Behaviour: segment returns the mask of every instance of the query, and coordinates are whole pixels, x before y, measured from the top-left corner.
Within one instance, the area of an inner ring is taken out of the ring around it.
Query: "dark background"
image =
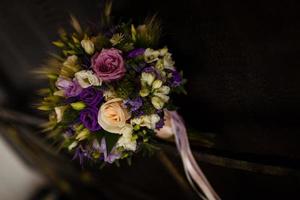
[[[146,1],[138,0],[114,0],[113,16],[125,20],[132,18],[135,23],[139,23],[146,17],[157,13],[163,24],[162,46],[167,45],[173,53],[178,67],[183,70],[188,80],[187,89],[189,95],[176,99],[181,112],[189,126],[204,132],[216,133],[216,147],[211,152],[233,158],[268,165],[281,166],[298,171],[300,164],[300,127],[299,123],[300,113],[300,22],[300,1],[243,1],[191,0],[180,1],[168,0],[161,1],[157,0]],[[0,101],[2,106],[29,113],[34,113],[30,106],[37,97],[34,92],[46,83],[34,78],[30,71],[39,67],[53,48],[49,43],[57,37],[57,28],[68,26],[70,13],[74,14],[84,24],[98,19],[101,5],[97,0],[82,1],[78,0],[9,0],[0,0]],[[299,174],[277,175],[269,175],[228,168],[204,163],[200,163],[217,192],[225,199],[286,199],[298,194],[300,187]],[[141,161],[134,167],[138,169],[145,167],[146,169],[138,171],[146,176],[136,175],[132,182],[139,183],[143,182],[145,186],[151,185],[151,190],[145,192],[155,194],[152,198],[167,197],[170,192],[174,198],[179,193],[171,178],[163,172],[159,175],[157,164],[147,164],[147,168]],[[201,147],[194,146],[201,152]]]

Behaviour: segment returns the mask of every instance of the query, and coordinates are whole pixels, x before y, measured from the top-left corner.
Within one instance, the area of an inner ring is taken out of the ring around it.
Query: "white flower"
[[[168,53],[168,49],[169,48],[165,47],[159,50],[160,56],[162,56],[162,57],[166,55]]]
[[[160,87],[160,88],[156,90],[154,94],[161,93],[167,95],[168,95],[170,91],[170,87],[166,86],[164,86]]]
[[[145,87],[146,88],[142,88],[139,93],[141,97],[145,97],[149,95],[150,94],[150,90],[149,89]]]
[[[86,88],[92,86],[99,86],[103,83],[102,82],[92,71],[87,70],[83,70],[76,73],[75,72],[75,77],[77,80],[79,84],[82,88]]]
[[[165,103],[162,99],[156,96],[155,96],[151,98],[151,102],[154,107],[159,110],[162,109]]]
[[[162,72],[164,69],[164,60],[162,59],[160,59],[156,62],[155,67],[155,68]]]
[[[153,115],[144,115],[140,117],[132,119],[131,122],[131,124],[135,125],[139,125],[143,127],[146,127],[150,129],[155,129],[157,121],[158,123],[160,119],[159,115],[155,114],[151,114]]]
[[[144,53],[144,58],[147,63],[151,63],[158,60],[160,58],[158,58],[160,54],[160,52],[149,48],[147,48]]]
[[[162,84],[162,81],[157,79],[157,80],[154,81],[152,85],[152,88],[153,90],[161,88]]]
[[[159,97],[164,103],[168,102],[170,97],[162,93],[157,93],[156,92],[155,97]]]
[[[122,130],[122,135],[119,139],[116,145],[116,147],[122,147],[126,150],[135,151],[136,149],[137,144],[136,140],[132,137],[132,130],[133,130],[132,126],[128,124]]]
[[[57,123],[61,122],[63,117],[64,112],[67,108],[67,106],[58,106],[60,107],[56,107],[54,108],[56,115]]]
[[[92,55],[94,53],[95,49],[94,44],[91,40],[87,39],[83,39],[81,42],[81,45],[87,54]]]
[[[151,73],[149,73],[143,72],[141,76],[141,81],[142,85],[147,84],[145,85],[151,86],[154,80],[155,80],[155,76]]]
[[[73,68],[78,65],[78,57],[75,55],[71,55],[73,56],[68,56],[66,60],[63,64],[63,66],[70,68]]]
[[[108,101],[117,97],[117,96],[114,90],[112,89],[108,89],[110,90],[105,90],[103,93],[103,95],[105,99],[105,101]]]
[[[69,152],[70,151],[75,148],[78,144],[78,143],[79,142],[76,141],[72,142],[68,147]]]
[[[118,134],[122,134],[127,131],[123,129],[127,124],[127,120],[131,118],[130,114],[123,104],[123,99],[117,98],[113,99],[112,99],[101,105],[98,115],[98,122],[101,127],[105,130],[109,132]]]
[[[173,61],[171,53],[166,53],[166,54],[163,58],[164,68],[167,69],[172,69],[173,71],[175,63],[174,61]]]

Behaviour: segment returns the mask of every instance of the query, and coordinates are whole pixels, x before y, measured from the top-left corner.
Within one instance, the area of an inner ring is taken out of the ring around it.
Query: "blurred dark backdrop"
[[[162,1],[156,0],[149,1],[139,0],[114,0],[113,15],[124,20],[132,18],[134,22],[139,23],[146,17],[156,13],[162,20],[164,33],[161,44],[168,45],[174,55],[178,68],[183,69],[185,75],[189,80],[187,85],[188,95],[178,99],[179,109],[189,126],[204,132],[212,132],[216,134],[216,147],[208,152],[231,158],[268,165],[282,166],[297,171],[300,167],[300,78],[300,55],[300,2],[295,0],[254,1],[244,2],[236,0],[225,1],[211,0],[188,0],[182,1],[166,0]],[[98,0],[81,1],[77,0],[0,0],[0,7],[0,101],[2,106],[36,115],[30,106],[37,97],[34,92],[46,83],[34,78],[30,71],[39,67],[47,57],[47,53],[53,50],[50,42],[57,38],[57,28],[68,26],[70,13],[76,15],[84,25],[99,18],[101,5]],[[297,194],[300,188],[299,173],[286,175],[268,175],[223,167],[204,163],[200,163],[218,192],[225,199],[285,199]],[[153,177],[163,184],[154,185],[150,193],[156,193],[163,186],[166,193],[174,192],[174,196],[179,192],[167,175],[159,177],[156,164],[150,164],[144,170],[156,170]],[[134,181],[153,185],[142,177],[136,175]],[[143,168],[142,161],[136,166]],[[200,152],[203,148],[195,146]],[[142,174],[151,173],[141,170]],[[160,197],[169,197],[165,194]],[[159,198],[158,193],[155,198]]]

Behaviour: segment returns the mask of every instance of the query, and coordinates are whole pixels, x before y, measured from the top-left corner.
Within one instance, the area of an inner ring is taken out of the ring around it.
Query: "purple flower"
[[[174,70],[175,71],[172,71],[171,86],[176,87],[178,87],[182,82],[182,77],[180,73],[178,71]]]
[[[103,99],[103,93],[99,90],[98,90],[93,87],[88,87],[90,88],[83,89],[79,96],[79,99],[88,105],[93,107],[94,106],[96,107]]]
[[[120,51],[116,49],[113,48],[109,49],[102,49],[101,53],[96,53],[92,58],[92,62],[91,60],[93,70],[94,70],[97,76],[105,82],[108,82],[122,78],[125,74],[126,70],[123,58],[122,59],[121,51]]]
[[[91,131],[96,131],[101,129],[100,125],[98,123],[97,119],[98,113],[98,109],[95,107],[87,107],[87,108],[81,111],[80,114],[80,120],[86,128],[90,130]]]
[[[64,94],[68,97],[73,97],[79,95],[81,93],[82,89],[78,82],[75,80],[71,81],[61,77],[59,77],[56,83],[56,87],[60,90],[64,91]]]
[[[131,51],[128,53],[127,58],[130,58],[128,59],[133,58],[140,56],[144,54],[145,50],[144,48],[137,48],[139,49],[135,49]]]
[[[90,159],[91,159],[91,157],[88,152],[89,151],[85,150],[81,145],[77,147],[75,151],[75,153],[72,159],[72,160],[79,159],[80,164],[83,168],[83,163],[85,158]]]
[[[121,157],[121,153],[115,152],[115,148],[114,146],[111,152],[107,152],[107,147],[105,138],[103,137],[101,140],[101,146],[97,140],[94,140],[93,143],[93,148],[99,152],[104,154],[103,155],[104,161],[109,163],[112,164],[115,160],[120,158]]]
[[[164,126],[165,122],[164,117],[164,112],[160,110],[161,111],[159,111],[156,113],[160,116],[160,120],[156,123],[156,127],[154,128],[159,129],[160,129]]]
[[[142,98],[140,97],[138,97],[132,100],[129,100],[131,99],[125,101],[125,105],[128,107],[130,107],[131,111],[134,112],[138,110],[143,104]]]

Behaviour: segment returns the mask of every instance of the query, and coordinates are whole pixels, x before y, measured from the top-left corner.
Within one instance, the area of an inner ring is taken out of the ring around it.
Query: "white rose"
[[[82,88],[86,88],[92,86],[99,86],[103,83],[102,82],[92,71],[87,70],[83,70],[76,73],[75,72],[75,77],[77,80],[79,84]]]
[[[81,45],[87,54],[92,55],[94,53],[95,49],[94,44],[91,40],[87,39],[83,39],[81,42]]]
[[[99,111],[98,118],[98,122],[101,127],[105,130],[109,132],[119,134],[123,134],[124,130],[123,128],[127,125],[126,122],[130,117],[130,115],[126,108],[125,108],[123,104],[123,100],[119,98],[115,98],[108,101],[101,106]]]

